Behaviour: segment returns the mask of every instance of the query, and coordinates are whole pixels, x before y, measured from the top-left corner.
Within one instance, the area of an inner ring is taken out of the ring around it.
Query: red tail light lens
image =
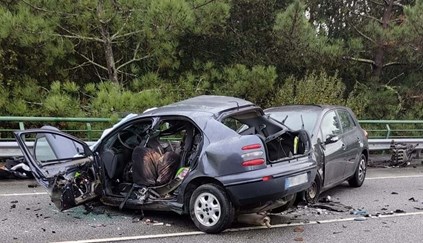
[[[264,159],[253,159],[255,160],[244,161],[242,164],[242,166],[246,167],[251,166],[255,166],[262,165],[266,162],[265,161]]]
[[[261,144],[250,144],[252,145],[247,145],[242,147],[242,150],[247,150],[258,149],[262,147]]]

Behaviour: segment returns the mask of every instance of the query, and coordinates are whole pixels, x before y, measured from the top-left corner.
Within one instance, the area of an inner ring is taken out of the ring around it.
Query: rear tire
[[[193,193],[190,199],[189,208],[191,218],[197,228],[206,233],[219,233],[229,227],[232,223],[234,219],[235,211],[233,206],[223,188],[214,184],[206,184],[197,188]]]
[[[308,203],[313,204],[317,202],[321,192],[321,182],[318,176],[316,176],[310,187],[306,190],[304,192],[304,199],[306,203]]]
[[[352,187],[361,187],[365,179],[366,174],[367,170],[367,159],[365,155],[363,153],[361,156],[355,172],[353,176],[348,180],[349,185]]]

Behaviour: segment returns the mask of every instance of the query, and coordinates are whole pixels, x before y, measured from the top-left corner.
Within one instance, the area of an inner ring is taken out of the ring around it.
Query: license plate
[[[307,173],[304,173],[299,175],[287,178],[285,182],[285,189],[299,185],[303,184],[308,182],[308,177]]]

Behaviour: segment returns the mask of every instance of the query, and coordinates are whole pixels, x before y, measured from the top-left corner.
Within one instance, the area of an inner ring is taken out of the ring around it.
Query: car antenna
[[[238,111],[239,109],[239,103],[236,101],[229,101],[232,102],[236,103]]]
[[[302,127],[301,127],[304,131],[304,123],[302,114],[299,116],[301,117]]]
[[[288,115],[286,115],[286,117],[280,122],[283,124],[284,124],[288,117]]]

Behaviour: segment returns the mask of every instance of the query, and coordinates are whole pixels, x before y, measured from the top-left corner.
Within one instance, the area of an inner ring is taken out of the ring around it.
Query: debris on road
[[[270,219],[268,216],[260,214],[256,214],[252,213],[254,214],[242,214],[238,216],[237,220],[239,223],[243,223],[253,225],[266,226],[269,228],[271,227],[270,223]]]
[[[390,146],[391,154],[390,165],[395,166],[405,166],[410,165],[410,163],[413,158],[413,153],[415,149],[419,144],[415,144],[395,143],[393,139]]]
[[[418,200],[417,200],[413,197],[412,197],[407,200],[414,202],[418,202]]]
[[[304,241],[303,237],[297,237],[293,240],[296,241]]]
[[[398,195],[398,192],[393,192],[390,194],[397,195]]]
[[[396,213],[406,213],[406,211],[399,209],[397,209],[393,212]]]
[[[319,200],[319,202],[325,203],[332,202],[332,200],[331,196],[327,195],[329,196],[324,197]]]
[[[362,209],[354,209],[356,210],[351,210],[350,213],[351,214],[355,215],[368,216],[369,214],[366,210]]]
[[[28,184],[28,188],[34,188],[38,187],[38,184],[34,183],[32,184]]]
[[[344,204],[337,202],[330,202],[326,203],[317,203],[310,205],[310,207],[315,208],[319,208],[324,209],[335,212],[347,212],[352,209],[352,207],[344,205]]]

